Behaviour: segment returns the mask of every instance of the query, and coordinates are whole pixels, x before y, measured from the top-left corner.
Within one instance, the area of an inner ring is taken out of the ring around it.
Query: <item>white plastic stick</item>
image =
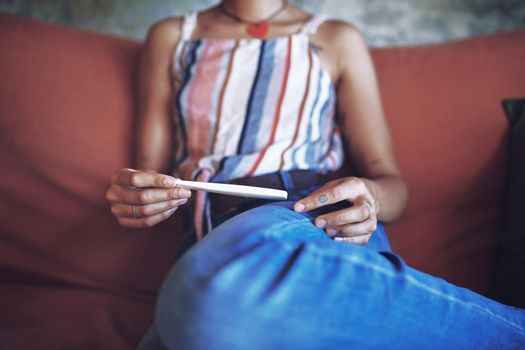
[[[185,189],[196,190],[201,190],[209,192],[227,195],[256,198],[268,199],[283,200],[287,199],[288,195],[286,191],[268,188],[251,186],[242,185],[228,184],[205,182],[191,181],[176,179],[178,185]]]

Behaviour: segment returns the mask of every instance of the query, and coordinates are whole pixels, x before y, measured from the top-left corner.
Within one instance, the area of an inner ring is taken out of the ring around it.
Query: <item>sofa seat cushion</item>
[[[53,349],[57,350],[82,349],[132,349],[150,324],[151,299],[139,300],[136,296],[66,285],[5,283],[0,286],[0,343],[3,349]]]

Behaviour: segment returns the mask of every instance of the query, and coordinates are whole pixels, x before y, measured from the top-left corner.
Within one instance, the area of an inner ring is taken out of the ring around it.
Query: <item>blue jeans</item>
[[[183,255],[168,274],[158,298],[154,323],[139,345],[139,349],[231,349],[235,350],[286,349],[525,349],[525,310],[507,306],[408,267],[400,257],[392,253],[383,226],[379,226],[366,246],[334,241],[312,223],[312,219],[325,209],[307,213],[296,213],[291,208],[293,201],[254,208],[236,216],[217,227]]]

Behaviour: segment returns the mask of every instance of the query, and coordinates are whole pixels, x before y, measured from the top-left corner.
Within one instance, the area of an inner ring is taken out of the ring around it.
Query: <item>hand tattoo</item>
[[[327,195],[322,194],[322,195],[319,196],[318,201],[322,204],[326,203],[328,200],[328,199]]]

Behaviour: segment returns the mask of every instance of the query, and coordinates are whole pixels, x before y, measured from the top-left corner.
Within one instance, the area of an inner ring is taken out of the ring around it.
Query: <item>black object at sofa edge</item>
[[[525,98],[507,99],[501,102],[509,121],[510,127],[508,177],[505,210],[506,215],[504,229],[500,236],[500,252],[494,271],[492,296],[497,300],[509,305],[525,308]]]

